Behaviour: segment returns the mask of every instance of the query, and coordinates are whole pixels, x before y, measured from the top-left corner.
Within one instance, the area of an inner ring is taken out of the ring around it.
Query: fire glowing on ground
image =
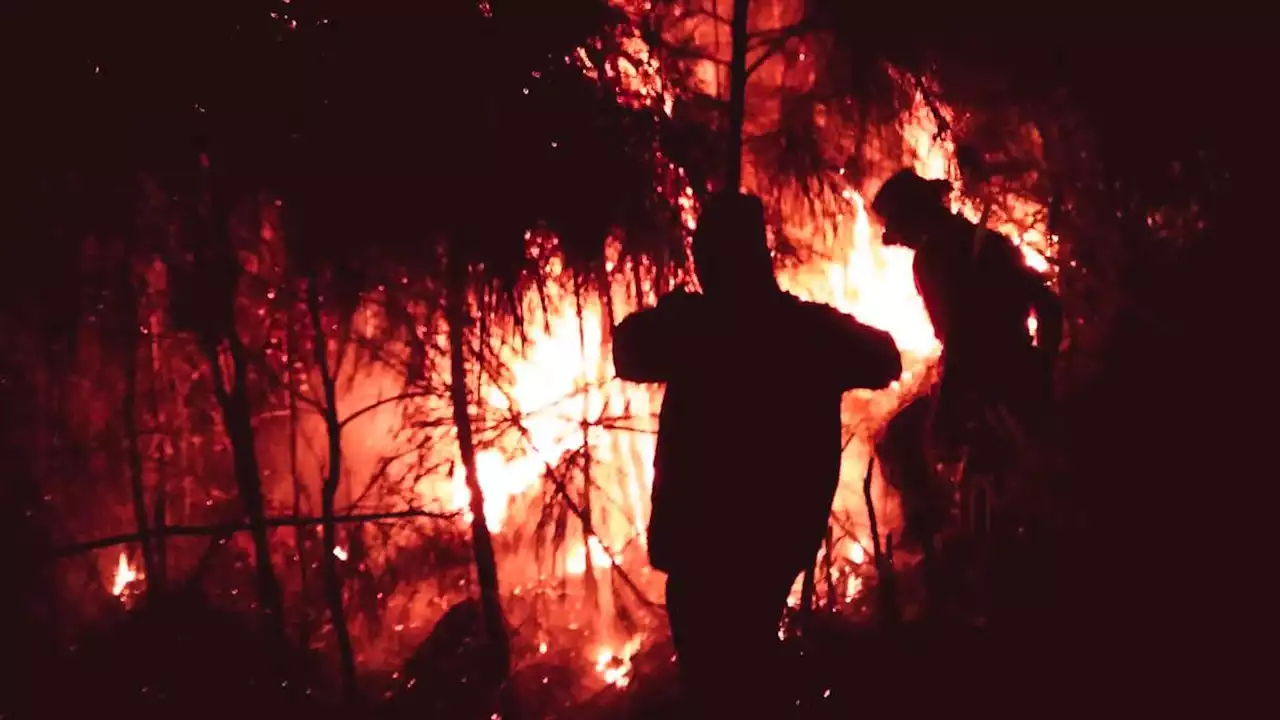
[[[121,550],[113,577],[112,594],[122,599],[126,598],[127,594],[134,591],[134,584],[140,580],[140,575],[134,566],[130,563],[126,552]]]

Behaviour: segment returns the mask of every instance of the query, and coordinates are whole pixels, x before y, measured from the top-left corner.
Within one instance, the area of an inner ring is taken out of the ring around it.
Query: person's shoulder
[[[675,302],[695,301],[705,297],[700,293],[696,292],[684,285],[674,288],[660,297],[659,302]]]
[[[822,312],[824,308],[829,310],[830,306],[817,302],[806,300],[789,291],[784,290],[779,292],[778,296],[779,300],[779,307],[788,312],[811,314],[817,312]]]
[[[661,296],[658,300],[657,307],[664,309],[676,309],[700,305],[706,299],[703,295],[692,292],[686,288],[681,287],[673,290]]]
[[[981,252],[989,261],[1004,265],[1012,263],[1020,266],[1023,262],[1022,252],[1012,237],[989,228],[983,238]]]
[[[805,322],[825,324],[856,322],[854,317],[829,304],[800,298],[790,293],[784,293],[787,311],[800,321]]]

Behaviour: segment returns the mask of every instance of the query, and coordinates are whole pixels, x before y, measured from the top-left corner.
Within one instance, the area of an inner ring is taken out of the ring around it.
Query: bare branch
[[[199,526],[168,525],[151,533],[152,537],[213,537],[229,535],[250,530],[250,523],[242,521]],[[452,520],[459,516],[456,512],[445,513],[416,509],[399,511],[335,516],[332,521],[336,523],[361,523],[414,518],[427,518],[443,520]],[[61,547],[54,550],[54,556],[59,559],[82,554],[95,550],[140,541],[138,533],[130,533],[111,536]],[[265,519],[265,526],[269,528],[320,526],[325,520],[317,517],[279,517]]]
[[[427,390],[414,390],[405,392],[395,395],[380,399],[353,412],[339,422],[339,427],[344,427],[356,419],[385,405],[403,400],[407,400],[417,398],[438,396],[438,393]]]
[[[783,27],[749,33],[749,50],[765,45],[770,45],[780,41],[784,42],[792,38],[801,36],[810,30],[812,23],[807,19],[803,19],[798,22]]]
[[[687,11],[686,18],[706,18],[718,23],[726,25],[731,24],[731,19],[723,16],[712,10],[699,7]]]
[[[324,406],[320,401],[293,388],[290,383],[285,382],[282,376],[266,362],[265,348],[259,348],[257,352],[250,352],[246,353],[252,366],[260,372],[267,376],[269,381],[273,386],[286,388],[288,393],[317,412],[322,412]]]

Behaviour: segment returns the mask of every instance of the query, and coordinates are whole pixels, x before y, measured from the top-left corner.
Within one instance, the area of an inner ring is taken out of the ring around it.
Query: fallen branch
[[[195,526],[168,525],[151,533],[151,537],[219,537],[250,530],[250,523],[246,521]],[[412,509],[408,510],[380,513],[341,515],[333,518],[332,522],[347,524],[415,518],[454,519],[459,513],[446,513]],[[118,545],[137,542],[141,539],[137,532],[106,537],[65,546],[54,550],[54,556],[60,559]],[[265,526],[269,528],[319,526],[325,521],[318,517],[290,517],[265,518]]]

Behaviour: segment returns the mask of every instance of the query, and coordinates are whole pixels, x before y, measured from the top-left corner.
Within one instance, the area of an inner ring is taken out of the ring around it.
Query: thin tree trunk
[[[208,227],[209,233],[206,243],[196,242],[194,262],[200,272],[210,273],[213,280],[211,287],[216,296],[206,300],[211,303],[221,303],[220,312],[206,318],[200,332],[201,348],[210,363],[215,392],[223,415],[224,424],[232,449],[237,487],[253,541],[259,596],[265,631],[283,645],[287,644],[284,616],[283,594],[273,565],[263,492],[248,394],[247,351],[235,328],[233,307],[236,300],[235,281],[239,268],[232,251],[231,208],[230,197],[209,169],[208,156],[201,156],[204,161]],[[227,342],[232,366],[232,376],[228,384],[221,362],[220,345]],[[229,278],[219,277],[223,268],[230,274]]]
[[[479,482],[470,415],[470,403],[466,381],[465,343],[465,329],[471,321],[467,307],[467,271],[463,264],[450,258],[446,296],[446,308],[450,339],[451,370],[450,374],[451,396],[460,452],[465,471],[465,480],[470,493],[470,504],[474,551],[484,619],[488,638],[498,653],[504,673],[509,669],[509,641],[502,609],[493,543],[486,521],[483,492]]]
[[[327,337],[323,327],[316,279],[314,275],[308,281],[307,301],[315,334],[314,351],[325,397],[322,413],[325,424],[328,446],[328,465],[322,488],[322,564],[326,601],[337,640],[344,699],[351,704],[356,698],[356,673],[353,649],[345,614],[342,580],[337,570],[336,544],[335,501],[341,478],[341,427],[337,414],[335,372],[330,369],[327,352]]]
[[[873,555],[877,573],[877,586],[880,597],[879,606],[882,618],[890,623],[896,623],[898,617],[893,572],[889,557],[882,549],[876,513],[874,507],[872,488],[872,482],[875,460],[874,455],[869,461],[863,487],[873,546]]]
[[[592,519],[592,455],[590,445],[590,426],[588,416],[590,405],[590,395],[585,365],[585,346],[586,340],[583,313],[581,284],[575,276],[574,284],[575,302],[584,363],[582,376],[583,390],[583,417],[582,422],[583,460],[583,474],[582,509],[586,519]],[[585,590],[592,624],[596,621],[596,613],[599,608],[599,587],[593,562],[590,531],[588,524],[585,520],[582,525],[585,558],[584,567]]]
[[[731,44],[729,118],[727,156],[728,167],[725,190],[734,192],[738,191],[742,184],[743,133],[744,129],[746,98],[748,40],[748,19],[750,0],[734,0],[731,30]]]
[[[153,421],[159,434],[159,445],[157,455],[156,484],[154,492],[153,523],[155,532],[152,539],[154,565],[147,577],[147,586],[150,592],[162,591],[166,583],[167,567],[167,546],[164,534],[167,517],[168,490],[166,482],[170,449],[169,425],[161,422],[160,402],[158,386],[163,377],[158,336],[159,328],[154,314],[149,314],[150,353],[152,380],[148,396]]]
[[[286,327],[286,352],[287,358],[285,379],[288,391],[289,413],[289,458],[292,489],[292,515],[295,520],[301,517],[302,488],[298,468],[297,446],[298,410],[296,371],[297,335],[293,322],[287,318]],[[308,585],[308,561],[305,549],[305,541],[308,536],[304,527],[298,524],[294,533],[299,572],[300,592],[303,610],[299,624],[300,646],[305,647],[309,646],[310,632],[309,618],[305,609]],[[290,308],[295,307],[291,301]]]
[[[128,316],[122,327],[123,341],[125,347],[124,388],[122,403],[123,422],[128,458],[131,495],[134,517],[140,541],[144,577],[150,582],[154,571],[154,566],[144,483],[144,474],[137,422],[138,377],[138,298],[132,270],[133,246],[131,242],[127,243],[121,274],[122,312]]]
[[[155,570],[152,549],[144,483],[144,473],[137,427],[137,379],[138,369],[136,336],[136,319],[131,318],[125,331],[126,337],[125,383],[122,410],[127,447],[132,501],[134,517],[137,528],[143,561],[143,574],[150,583]],[[130,302],[130,309],[136,311],[136,305]]]
[[[272,560],[262,487],[248,400],[245,374],[248,364],[245,349],[239,339],[233,335],[227,339],[230,348],[234,377],[228,387],[222,371],[217,343],[207,338],[204,343],[206,354],[209,358],[227,433],[232,447],[238,489],[254,546],[260,603],[267,631],[283,642],[287,639],[284,624],[283,596]]]

